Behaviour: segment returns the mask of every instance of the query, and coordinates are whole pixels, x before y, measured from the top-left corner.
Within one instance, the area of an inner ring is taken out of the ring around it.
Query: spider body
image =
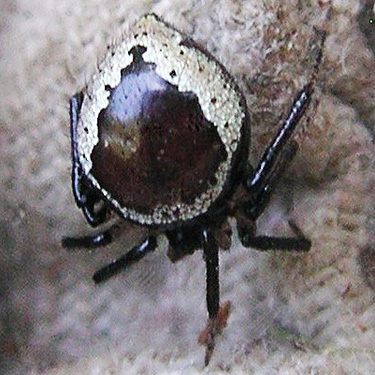
[[[202,248],[207,270],[207,305],[209,321],[201,342],[207,346],[205,364],[209,363],[215,344],[215,337],[225,327],[230,305],[219,303],[219,248],[228,249],[231,244],[231,231],[228,218],[235,217],[240,240],[243,245],[260,249],[309,250],[311,245],[295,225],[291,223],[296,238],[276,238],[256,235],[255,223],[270,199],[273,189],[298,149],[297,143],[291,138],[299,120],[308,106],[313,90],[313,80],[298,93],[292,106],[278,133],[264,154],[257,168],[248,165],[248,148],[250,144],[250,126],[244,97],[226,69],[209,54],[190,39],[152,14],[141,18],[135,26],[134,33],[128,36],[116,47],[110,50],[85,90],[72,97],[70,103],[72,151],[72,186],[76,203],[92,226],[106,223],[110,211],[114,211],[123,219],[145,227],[147,233],[143,241],[123,256],[95,273],[94,281],[99,283],[125,269],[157,247],[157,235],[165,234],[169,242],[168,255],[173,262]],[[113,226],[96,235],[63,239],[63,247],[94,247],[107,245],[113,238]],[[320,63],[320,53],[316,65]]]

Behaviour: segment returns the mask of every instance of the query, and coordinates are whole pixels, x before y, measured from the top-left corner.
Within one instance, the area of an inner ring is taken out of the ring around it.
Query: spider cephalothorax
[[[310,100],[317,69],[321,59],[321,51],[317,59],[314,77],[297,95],[287,117],[256,168],[248,166],[248,148],[250,144],[250,126],[244,97],[226,69],[209,54],[190,39],[153,14],[142,17],[134,27],[134,31],[109,51],[85,90],[71,97],[70,105],[73,169],[72,173],[73,191],[76,202],[91,225],[96,226],[107,221],[109,211],[114,211],[123,219],[145,227],[147,234],[143,241],[122,257],[95,273],[93,281],[100,283],[134,263],[156,248],[158,235],[165,234],[169,242],[169,257],[173,262],[202,248],[207,268],[207,303],[209,322],[199,341],[207,346],[205,364],[209,362],[215,343],[215,337],[224,328],[229,311],[229,304],[219,305],[219,274],[218,249],[230,247],[231,230],[227,220],[230,216],[236,219],[239,238],[244,246],[262,250],[275,249],[309,251],[311,244],[292,222],[296,238],[276,238],[255,235],[255,223],[269,201],[273,188],[297,151],[297,144],[291,137]],[[90,247],[103,246],[112,241],[114,226],[96,235],[79,238],[64,238],[64,247]]]

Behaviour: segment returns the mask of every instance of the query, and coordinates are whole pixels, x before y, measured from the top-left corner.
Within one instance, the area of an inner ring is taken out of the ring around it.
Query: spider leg
[[[109,228],[99,233],[92,235],[80,237],[64,237],[62,240],[62,246],[65,248],[77,248],[81,247],[90,249],[105,246],[112,242],[113,238],[113,232],[119,227],[116,225],[114,225]]]
[[[79,116],[83,101],[84,96],[82,92],[79,92],[70,99],[70,109],[71,131],[72,165],[72,188],[77,206],[82,209],[85,217],[89,224],[95,227],[105,222],[108,216],[109,208],[105,205],[95,211],[95,205],[103,201],[102,200],[85,176],[80,162],[79,161],[78,149],[77,128]]]
[[[209,318],[211,319],[216,317],[219,310],[219,263],[218,246],[212,235],[210,231],[204,229],[202,233],[202,242],[204,255],[204,259],[206,263],[206,277],[207,289],[206,289],[207,307]]]
[[[250,199],[245,205],[244,211],[247,217],[254,221],[256,221],[263,212],[265,208],[268,204],[272,196],[274,189],[296,154],[298,150],[298,145],[296,141],[291,141],[285,148],[280,156],[279,162],[277,165],[269,175],[267,180],[263,187],[255,194],[250,194]]]
[[[310,250],[311,246],[311,241],[305,237],[301,230],[292,221],[288,221],[290,226],[296,237],[277,237],[261,235],[257,236],[255,234],[255,225],[249,226],[247,229],[243,228],[239,228],[239,237],[242,244],[246,247],[251,247],[261,251],[276,250],[293,251],[297,251],[306,252]]]
[[[246,182],[246,187],[249,194],[252,198],[254,207],[254,219],[256,219],[262,212],[272,193],[272,188],[279,179],[280,175],[287,167],[293,158],[298,148],[297,144],[292,142],[287,144],[291,137],[299,121],[305,112],[311,99],[313,91],[312,83],[305,86],[298,94],[295,99],[286,119],[280,129],[278,133],[266,150],[256,170]]]
[[[94,283],[100,283],[105,281],[119,273],[138,261],[144,257],[148,253],[156,249],[157,245],[157,241],[155,236],[150,235],[139,244],[133,247],[129,252],[117,259],[116,259],[111,263],[103,267],[94,273],[93,277]]]
[[[211,358],[214,350],[216,336],[222,332],[226,325],[230,310],[230,303],[226,302],[220,307],[219,281],[219,263],[218,246],[211,232],[207,229],[202,230],[201,238],[203,249],[204,259],[206,263],[206,300],[209,319],[208,320],[207,326],[201,333],[199,337],[199,343],[206,346],[205,361],[205,367],[209,364]]]
[[[254,207],[254,214],[255,219],[262,213],[265,205],[269,200],[274,186],[282,172],[289,165],[297,150],[297,146],[290,145],[290,140],[301,118],[304,114],[309,105],[314,91],[314,87],[322,60],[323,56],[323,51],[326,38],[328,23],[332,15],[332,8],[330,8],[326,16],[326,18],[320,38],[320,44],[310,80],[296,96],[287,116],[277,134],[265,152],[258,166],[245,183],[248,191],[255,198],[256,204],[259,208]],[[289,145],[293,149],[285,152],[285,150]],[[277,165],[281,162],[281,167]]]
[[[95,227],[107,221],[108,215],[110,211],[109,207],[102,202],[102,199],[98,196],[94,190],[88,190],[85,194],[85,202],[81,207],[85,217],[88,222],[91,226]],[[103,203],[104,205],[95,211],[95,206],[99,203]]]
[[[269,171],[267,176],[265,176],[263,186],[256,192],[251,193],[249,201],[245,203],[243,210],[244,216],[240,215],[237,216],[237,223],[239,238],[244,247],[251,247],[263,251],[271,250],[302,251],[309,251],[311,247],[311,241],[305,237],[301,230],[291,221],[288,222],[296,237],[279,237],[260,235],[255,235],[256,229],[255,222],[262,213],[269,202],[275,187],[283,174],[293,159],[298,149],[298,145],[296,141],[292,141],[280,151],[279,159],[274,168]]]

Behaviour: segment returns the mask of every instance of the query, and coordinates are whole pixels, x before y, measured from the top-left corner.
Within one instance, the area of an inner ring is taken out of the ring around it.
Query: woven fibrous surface
[[[0,356],[2,373],[27,374],[154,374],[159,373],[194,374],[203,371],[204,348],[198,346],[197,339],[206,322],[205,293],[205,269],[201,251],[172,265],[166,257],[166,242],[160,238],[159,250],[129,270],[100,287],[94,287],[91,277],[95,270],[129,249],[142,238],[142,230],[124,225],[124,232],[112,246],[91,252],[83,251],[68,252],[60,245],[63,235],[78,235],[92,232],[74,203],[70,185],[69,97],[82,88],[95,69],[108,44],[113,42],[144,13],[155,12],[202,44],[228,68],[245,94],[252,122],[251,161],[254,165],[277,130],[280,120],[298,91],[309,79],[314,61],[313,52],[319,38],[314,29],[322,27],[326,7],[320,2],[290,2],[166,0],[158,1],[110,1],[4,0],[0,6],[0,161],[0,296]],[[233,307],[227,327],[219,339],[208,372],[260,374],[372,374],[375,360],[375,219],[375,150],[373,145],[375,60],[366,35],[375,31],[361,26],[372,10],[369,2],[333,1],[333,13],[314,100],[298,135],[299,153],[280,184],[270,205],[259,221],[259,233],[282,236],[291,235],[287,220],[292,219],[312,241],[313,247],[308,254],[267,252],[261,253],[242,247],[234,234],[232,249],[220,255],[222,301],[231,301]]]

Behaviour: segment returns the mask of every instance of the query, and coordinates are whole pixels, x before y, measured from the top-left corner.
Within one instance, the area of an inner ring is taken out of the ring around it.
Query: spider
[[[76,202],[90,225],[95,227],[109,221],[111,211],[129,222],[147,229],[143,240],[124,255],[98,270],[93,277],[94,283],[101,283],[124,270],[156,249],[158,235],[165,235],[169,243],[168,257],[174,262],[202,248],[206,268],[206,298],[208,314],[207,327],[200,336],[200,342],[206,346],[205,365],[211,360],[217,336],[226,325],[230,303],[220,304],[219,281],[219,249],[230,249],[232,230],[227,218],[235,218],[239,238],[243,246],[261,250],[284,250],[309,251],[312,244],[294,223],[290,222],[295,238],[279,238],[256,234],[256,222],[269,202],[276,185],[298,150],[293,134],[312,97],[317,73],[322,57],[325,32],[322,33],[321,44],[311,80],[297,95],[277,134],[264,153],[257,167],[253,168],[249,165],[250,125],[244,97],[234,80],[223,66],[203,48],[154,14],[149,14],[142,17],[134,27],[134,31],[114,47],[110,47],[106,56],[86,88],[70,99],[72,159],[72,188]],[[90,248],[108,245],[113,240],[116,224],[97,234],[78,238],[69,237],[63,238],[62,245],[67,248],[83,247]]]

